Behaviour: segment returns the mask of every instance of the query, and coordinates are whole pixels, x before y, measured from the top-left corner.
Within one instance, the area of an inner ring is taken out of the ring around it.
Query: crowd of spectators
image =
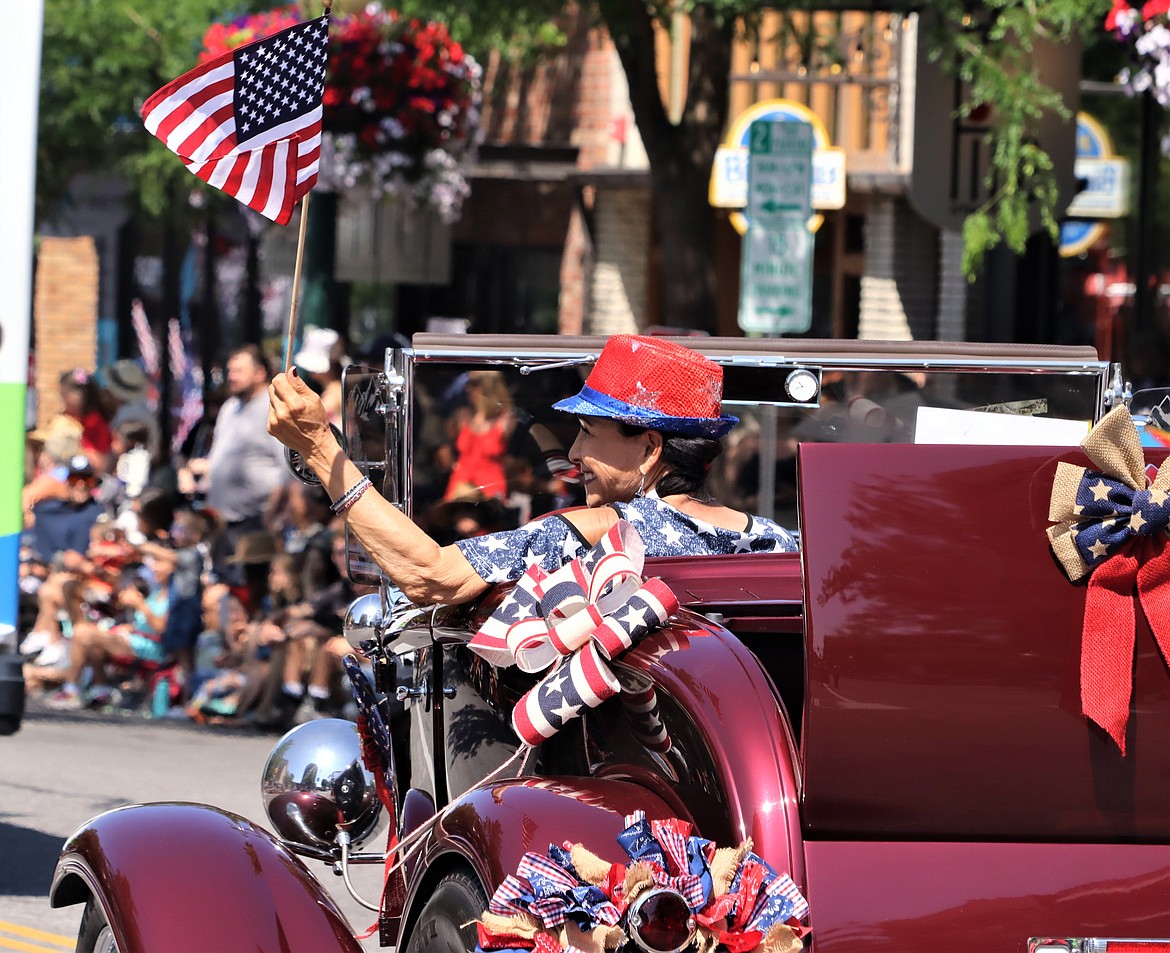
[[[29,433],[20,573],[20,645],[29,692],[53,709],[135,709],[148,714],[282,729],[310,718],[341,714],[350,700],[340,659],[351,650],[341,634],[344,612],[361,590],[347,579],[345,526],[334,520],[326,492],[294,479],[281,445],[267,433],[268,389],[273,367],[261,349],[248,344],[229,355],[224,368],[222,393],[208,395],[208,411],[180,448],[163,447],[151,381],[137,362],[120,359],[97,375],[78,368],[60,377],[62,412]],[[580,501],[573,469],[555,435],[514,404],[498,369],[459,374],[433,396],[417,389],[415,516],[441,542],[520,525],[533,517]],[[322,394],[333,423],[340,423],[342,343],[334,331],[310,328],[294,361],[303,377]]]
[[[345,610],[358,593],[345,573],[346,544],[343,526],[334,523],[325,491],[293,480],[280,445],[266,432],[270,363],[261,349],[246,345],[227,359],[222,405],[211,410],[178,452],[161,446],[159,420],[148,377],[137,362],[121,359],[97,375],[80,368],[60,377],[61,412],[28,434],[19,588],[21,596],[20,645],[29,695],[56,709],[114,709],[214,723],[239,723],[277,731],[310,719],[342,714],[350,699],[339,660],[350,650],[340,631]]]

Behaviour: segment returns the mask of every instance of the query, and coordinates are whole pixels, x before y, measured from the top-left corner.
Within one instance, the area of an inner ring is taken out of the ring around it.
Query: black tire
[[[100,903],[92,896],[87,902],[79,927],[76,953],[118,953],[116,942]]]
[[[8,736],[14,734],[20,727],[21,721],[21,717],[17,716],[0,716],[0,736]]]
[[[475,922],[487,909],[488,899],[476,877],[466,870],[459,870],[446,875],[438,884],[416,920],[404,953],[468,953],[475,950],[477,943],[477,932]]]

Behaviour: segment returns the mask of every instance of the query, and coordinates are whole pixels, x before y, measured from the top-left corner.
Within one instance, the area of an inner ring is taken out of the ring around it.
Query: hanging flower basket
[[[323,133],[319,188],[370,198],[399,197],[415,205],[430,206],[446,224],[457,220],[470,189],[462,169],[476,142],[479,130],[482,68],[449,35],[444,25],[405,17],[372,2],[361,13],[333,15],[330,29],[328,69],[324,94]],[[204,38],[204,58],[261,38],[300,21],[296,5],[211,26]]]
[[[1132,93],[1145,93],[1148,89],[1162,106],[1170,106],[1170,0],[1152,0],[1139,7],[1132,6],[1125,0],[1113,0],[1113,6],[1106,18],[1105,27],[1130,51],[1131,65],[1120,72],[1119,81]]]

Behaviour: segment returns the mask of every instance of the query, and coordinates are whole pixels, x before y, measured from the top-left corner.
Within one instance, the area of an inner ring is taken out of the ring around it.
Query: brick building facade
[[[33,340],[35,352],[35,388],[37,396],[37,423],[41,426],[62,409],[58,381],[63,373],[77,367],[92,370],[97,346],[97,327],[99,272],[97,248],[91,236],[72,238],[48,237],[42,239],[38,252],[35,285],[34,311],[36,316]]]

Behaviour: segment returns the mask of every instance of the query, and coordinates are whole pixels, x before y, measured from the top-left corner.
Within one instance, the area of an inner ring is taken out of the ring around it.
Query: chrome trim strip
[[[1044,374],[1053,373],[1102,376],[1104,388],[1110,366],[1108,362],[1055,360],[1037,361],[1022,361],[1011,359],[990,360],[978,358],[860,358],[854,355],[810,355],[807,360],[796,356],[764,356],[708,354],[711,360],[725,367],[766,368],[830,367],[834,370],[859,371],[879,369],[891,371],[991,372],[1029,374]],[[496,356],[482,350],[443,349],[432,351],[415,351],[411,359],[417,363],[453,363],[472,362],[486,366],[516,367],[529,374],[541,369],[587,363],[594,358],[594,352],[544,351],[524,351],[506,356]]]
[[[1118,944],[1144,946],[1165,946],[1170,943],[1170,938],[1163,939],[1155,938],[1092,937],[1080,938],[1064,938],[1030,937],[1027,941],[1027,953],[1108,953],[1109,944]]]

